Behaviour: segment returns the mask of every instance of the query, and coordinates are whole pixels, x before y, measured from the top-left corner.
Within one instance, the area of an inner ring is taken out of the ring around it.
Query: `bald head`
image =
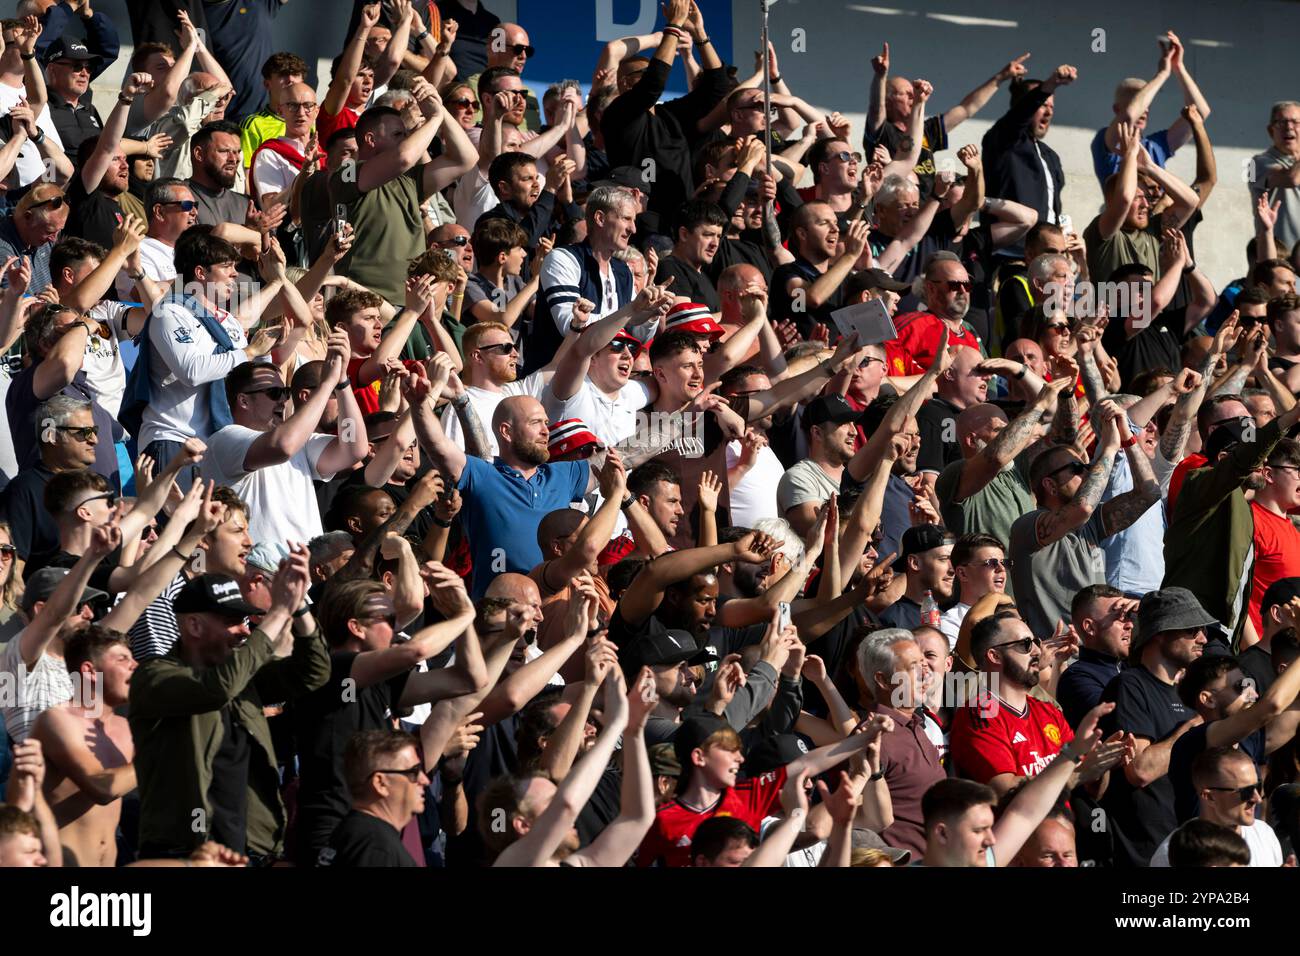
[[[304,83],[298,82],[290,85],[284,90],[276,108],[277,113],[286,122],[286,135],[292,138],[304,138],[315,123],[317,115],[316,106],[317,100],[314,88]]]
[[[573,508],[561,508],[547,514],[539,524],[537,532],[537,543],[544,555],[555,545],[560,544],[578,532],[587,519],[583,513]]]
[[[730,266],[722,272],[718,279],[717,288],[720,293],[740,291],[752,285],[756,285],[766,288],[766,281],[761,270],[750,264],[743,263]]]
[[[531,396],[512,396],[501,400],[493,414],[492,426],[495,433],[504,422],[517,429],[519,423],[542,409],[541,403]]]
[[[1007,418],[1001,409],[989,403],[981,403],[970,407],[962,411],[956,419],[956,429],[958,441],[963,444],[968,436],[976,435],[992,426],[1001,427],[1007,425]]]
[[[485,597],[533,605],[541,602],[540,592],[535,582],[525,575],[509,572],[496,577],[487,587]]]
[[[525,468],[542,465],[548,461],[549,419],[541,403],[531,396],[511,396],[501,401],[494,412],[492,422],[492,430],[497,440],[499,453],[504,462],[512,466]]]

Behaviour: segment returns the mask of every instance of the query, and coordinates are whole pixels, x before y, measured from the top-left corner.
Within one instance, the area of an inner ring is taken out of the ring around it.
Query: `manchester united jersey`
[[[1029,696],[1025,711],[1017,711],[995,695],[955,710],[951,731],[951,756],[960,775],[985,783],[1000,774],[1011,773],[1018,777],[1032,777],[1042,771],[1066,743],[1073,739],[1073,733],[1060,710],[1051,704]]]
[[[637,867],[647,867],[655,864],[677,867],[689,866],[692,860],[691,845],[694,832],[704,821],[716,816],[730,816],[738,818],[758,832],[762,822],[779,804],[779,794],[787,779],[786,769],[782,767],[727,789],[713,808],[703,812],[688,808],[676,800],[661,806],[637,853]]]
[[[931,312],[911,312],[897,317],[894,322],[898,332],[897,338],[885,344],[886,349],[888,374],[902,376],[923,373],[933,361],[945,323]],[[963,322],[960,333],[949,332],[949,346],[966,345],[984,354],[983,345],[969,324]]]

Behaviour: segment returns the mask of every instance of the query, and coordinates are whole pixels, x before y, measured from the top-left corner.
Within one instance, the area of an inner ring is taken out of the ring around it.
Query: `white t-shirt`
[[[765,446],[760,449],[755,465],[729,490],[732,526],[751,528],[760,520],[785,517],[777,508],[776,489],[785,472],[783,465],[769,446]],[[734,440],[728,443],[726,454],[726,464],[728,469],[734,468],[740,459],[743,447],[741,440]]]
[[[87,383],[99,404],[115,419],[118,415],[125,389],[126,371],[120,355],[119,340],[130,338],[126,330],[127,314],[130,308],[121,302],[103,300],[89,311],[89,316],[92,321],[104,324],[110,330],[110,338],[106,339],[97,334],[88,337],[83,364]]]
[[[236,367],[250,359],[244,350],[248,340],[237,317],[220,309],[215,314],[234,346],[232,351],[215,353],[216,342],[196,317],[185,308],[175,303],[161,303],[155,307],[149,326],[149,341],[153,351],[150,367],[151,399],[144,413],[139,443],[143,450],[155,439],[182,442],[191,437],[207,438],[211,430],[207,386],[222,387],[223,379]]]
[[[963,602],[959,602],[941,614],[939,629],[948,638],[950,645],[950,651],[954,651],[959,635],[961,625],[972,605]]]
[[[175,249],[174,245],[168,245],[153,237],[145,237],[140,244],[140,252],[141,268],[146,277],[156,282],[169,283],[176,278],[177,274],[174,261]],[[136,300],[135,285],[124,268],[118,275],[115,281],[115,290],[120,300],[127,301]]]
[[[264,149],[258,152],[253,164],[250,179],[250,188],[255,188],[259,193],[255,200],[265,203],[265,198],[284,191],[292,185],[299,172],[287,159],[270,149]],[[301,151],[303,145],[291,140],[285,140]]]
[[[41,178],[45,172],[45,163],[41,156],[37,146],[28,140],[21,147],[15,167],[17,173],[19,186],[25,186]],[[21,85],[13,87],[0,83],[0,114],[7,114],[19,101],[27,98],[25,87]],[[63,148],[61,138],[53,122],[48,106],[43,107],[36,121],[39,128],[61,149]]]
[[[540,399],[546,387],[546,381],[540,370],[523,379],[503,385],[501,392],[492,391],[475,386],[466,387],[470,400],[488,438],[491,454],[495,457],[499,451],[492,427],[492,417],[499,403],[507,397],[526,395]],[[443,411],[442,426],[448,438],[461,448],[465,447],[464,434],[454,409],[450,405]]]
[[[486,175],[476,164],[456,181],[453,196],[453,207],[457,221],[472,230],[479,217],[485,212],[499,205],[500,201],[488,182]]]
[[[29,671],[21,655],[21,632],[6,643],[0,653],[0,673],[5,681],[12,681],[11,693],[5,693],[2,710],[4,722],[12,745],[26,740],[36,719],[43,711],[70,700],[73,695],[73,686],[64,660],[44,653]]]
[[[232,423],[207,438],[208,449],[201,464],[202,477],[233,488],[248,507],[249,535],[255,543],[269,542],[285,546],[289,541],[305,543],[323,532],[313,480],[330,480],[334,473],[321,473],[317,467],[320,456],[336,437],[325,434],[312,434],[304,447],[286,462],[249,472],[245,470],[244,461],[250,447],[263,432]]]
[[[637,412],[650,404],[651,396],[643,382],[634,379],[627,382],[612,400],[591,382],[590,378],[585,378],[574,395],[564,400],[557,398],[549,385],[544,390],[542,402],[552,422],[576,418],[582,420],[601,442],[608,446],[616,445],[636,433],[637,425]]]
[[[1251,856],[1249,867],[1281,867],[1284,861],[1280,844],[1274,832],[1268,824],[1257,817],[1251,827],[1241,827],[1238,832],[1250,849]],[[1150,867],[1169,867],[1169,844],[1173,834],[1171,833],[1160,845],[1152,856],[1150,863]]]

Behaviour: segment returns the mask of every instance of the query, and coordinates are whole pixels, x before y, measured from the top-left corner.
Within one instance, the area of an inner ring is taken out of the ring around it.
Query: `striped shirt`
[[[5,645],[0,653],[0,685],[4,691],[0,696],[5,705],[0,710],[12,744],[17,744],[26,740],[37,717],[45,710],[72,699],[73,689],[71,679],[63,659],[43,653],[34,666],[28,669],[21,655],[22,631]]]
[[[128,640],[133,654],[137,662],[166,655],[179,640],[179,628],[173,606],[173,602],[188,579],[182,570],[146,608],[143,613],[128,632]]]

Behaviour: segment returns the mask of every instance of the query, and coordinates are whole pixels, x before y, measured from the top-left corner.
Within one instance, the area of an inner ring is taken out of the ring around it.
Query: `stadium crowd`
[[[1300,440],[1300,102],[1274,103],[1249,187],[1256,226],[1240,278],[1218,289],[1197,266],[1193,240],[1217,177],[1206,102],[1173,31],[1159,38],[1153,75],[1119,81],[1091,148],[1104,206],[1079,230],[1061,211],[1067,177],[1051,142],[1056,93],[1068,102],[1075,66],[977,64],[973,90],[936,90],[883,45],[864,70],[866,128],[812,105],[787,85],[776,48],[725,64],[692,0],[666,0],[658,32],[617,39],[539,97],[526,86],[531,38],[477,0],[358,2],[320,98],[308,63],[272,40],[281,0],[154,0],[116,24],[88,0],[22,0],[0,27],[0,391],[0,710],[4,725],[0,866],[1293,866],[1300,833]],[[981,111],[994,121],[980,144],[949,150],[950,132]],[[118,59],[129,31],[130,57],[117,95],[90,86]],[[1196,155],[1192,183],[1166,169],[1180,149]],[[690,89],[664,98],[678,60]]]

